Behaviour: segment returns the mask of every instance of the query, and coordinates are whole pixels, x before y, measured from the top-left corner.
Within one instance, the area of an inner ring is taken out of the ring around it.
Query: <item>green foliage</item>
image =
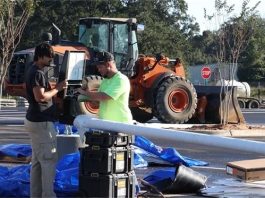
[[[194,23],[192,18],[186,14],[187,9],[187,5],[185,1],[181,0],[155,0],[143,1],[128,1],[127,4],[126,9],[128,13],[128,17],[136,17],[139,23],[145,24],[145,31],[138,36],[138,42],[140,53],[147,54],[153,54],[162,53],[172,58],[180,57],[185,63],[187,49],[190,48],[190,44],[188,40],[191,37],[197,32],[199,31],[198,24]]]
[[[204,31],[202,35],[197,35],[193,37],[190,41],[192,45],[192,47],[188,56],[189,63],[192,65],[202,64],[206,64],[213,63],[217,62],[217,56],[216,58],[218,42],[217,36],[215,32],[208,31]]]
[[[25,17],[24,16],[29,14],[30,16],[34,11],[34,5],[33,0],[13,0],[15,1],[7,0],[1,0],[0,3],[0,21],[1,41],[1,49],[3,49],[3,42],[5,35],[14,33],[9,31],[15,31],[19,29],[22,24],[21,17]],[[16,37],[19,35],[15,34],[14,36]]]
[[[258,97],[265,99],[265,88],[263,87],[258,88],[256,87],[251,87],[251,97],[260,98]]]
[[[215,0],[215,11],[219,16],[227,19],[217,31],[206,31],[201,35],[198,34],[199,28],[198,24],[187,13],[187,4],[185,0],[73,0],[75,1],[63,0],[48,1],[44,0],[34,0],[35,9],[25,29],[19,49],[25,49],[34,46],[40,42],[42,33],[49,31],[53,23],[57,25],[61,30],[63,39],[77,41],[78,25],[79,18],[90,17],[132,17],[137,19],[138,23],[144,24],[145,28],[144,32],[138,35],[138,40],[139,52],[142,54],[153,54],[162,53],[172,58],[180,57],[186,65],[205,64],[215,63],[221,60],[225,62],[231,61],[234,55],[239,64],[239,70],[238,75],[240,80],[247,81],[264,80],[265,74],[264,68],[265,68],[265,20],[256,16],[255,10],[260,2],[256,3],[253,7],[248,7],[249,0],[244,0],[242,4],[242,10],[239,16],[234,16],[230,17],[234,9],[234,5],[229,6],[225,0]],[[4,11],[4,2],[8,2],[8,0],[0,1],[0,12]],[[220,35],[225,35],[224,45],[220,47]],[[220,51],[224,46],[227,50],[223,52],[224,58],[220,57]],[[214,15],[208,16],[205,9],[205,18],[213,19]],[[231,52],[235,52],[237,48],[240,52],[237,54],[231,54]],[[243,41],[241,46],[238,46],[240,39]],[[31,1],[25,1],[21,0],[20,2],[33,2]],[[246,36],[243,38],[243,32]]]
[[[252,7],[248,7],[249,0],[244,0],[242,4],[242,9],[239,16],[234,15],[230,17],[234,9],[234,5],[230,6],[223,0],[216,0],[215,5],[217,16],[228,19],[222,23],[220,29],[214,32],[206,31],[201,35],[193,37],[191,41],[193,49],[189,56],[190,63],[196,64],[210,63],[218,62],[221,63],[231,63],[236,66],[239,62],[239,66],[237,75],[241,81],[251,81],[264,80],[265,74],[264,51],[265,41],[264,37],[265,29],[264,30],[265,25],[264,20],[257,16],[255,10],[260,2],[258,2]],[[207,17],[206,10],[205,12],[205,17]]]
[[[36,9],[33,15],[30,19],[24,32],[23,39],[20,46],[19,46],[21,50],[26,48],[33,47],[41,41],[41,35],[45,32],[49,31],[52,26],[52,23],[56,24],[60,28],[62,32],[62,38],[72,40],[76,39],[75,37],[77,30],[78,19],[86,16],[86,13],[90,13],[93,14],[93,12],[89,12],[89,7],[92,5],[85,1],[67,1],[63,0],[53,1],[48,1],[42,0],[44,1],[39,1],[35,2]],[[92,8],[97,5],[97,1],[94,1]]]
[[[264,49],[265,44],[265,40],[264,36],[265,32],[265,20],[259,17],[255,17],[256,25],[254,29],[253,30],[253,34],[250,40],[249,44],[246,49],[242,54],[241,58],[240,59],[241,64],[239,68],[239,70],[238,77],[243,81],[265,81],[265,47]]]
[[[34,9],[33,0],[2,0],[0,3],[0,98],[2,95],[2,86],[4,82],[4,79],[7,73],[8,66],[9,66],[13,56],[13,54],[17,47],[19,43],[22,36],[22,33],[24,29],[29,17]]]
[[[2,0],[0,3],[0,62],[1,60],[0,73],[1,77],[5,74],[13,53],[21,39],[22,33],[29,17],[34,11],[34,5],[33,0]]]
[[[183,0],[150,0],[146,1],[142,0],[114,0],[110,1],[102,0],[96,0],[68,1],[64,0],[50,1],[46,1],[42,0],[35,3],[36,8],[33,16],[29,21],[24,34],[22,43],[19,47],[23,49],[35,46],[39,42],[42,34],[50,29],[52,23],[54,23],[62,30],[62,39],[76,40],[78,22],[79,18],[86,17],[132,17],[137,18],[138,22],[145,25],[145,31],[138,36],[140,53],[149,54],[163,53],[172,58],[179,57],[185,60],[185,52],[190,46],[188,39],[198,32],[199,29],[198,24],[194,23],[192,18],[186,14],[188,4]]]

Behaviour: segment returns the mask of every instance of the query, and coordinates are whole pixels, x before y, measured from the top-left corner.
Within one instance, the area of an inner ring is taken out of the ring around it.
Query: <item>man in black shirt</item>
[[[43,70],[45,66],[49,66],[54,56],[54,52],[51,46],[47,43],[42,43],[35,48],[34,62],[33,64],[27,73],[26,78],[26,84],[27,98],[29,103],[29,107],[27,111],[25,122],[25,127],[29,133],[31,139],[32,153],[30,183],[30,191],[31,197],[56,197],[53,188],[57,160],[56,143],[56,131],[53,122],[56,121],[55,115],[56,111],[52,99],[57,93],[67,87],[66,81],[59,82],[54,89],[51,89],[47,78]]]

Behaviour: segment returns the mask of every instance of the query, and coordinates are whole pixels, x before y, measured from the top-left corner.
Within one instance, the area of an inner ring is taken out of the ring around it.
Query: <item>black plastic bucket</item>
[[[179,193],[193,193],[197,192],[201,189],[205,187],[205,184],[207,180],[207,177],[183,165],[181,165],[176,168],[175,177],[174,181],[171,181],[171,184],[167,183],[170,181],[164,182],[168,184],[166,188],[164,184],[164,188],[165,187],[162,191],[164,193],[172,194]]]

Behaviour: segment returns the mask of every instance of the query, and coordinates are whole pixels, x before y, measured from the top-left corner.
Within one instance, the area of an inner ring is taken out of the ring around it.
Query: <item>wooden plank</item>
[[[18,157],[4,156],[0,156],[0,162],[3,163],[3,162],[6,163],[30,163],[31,159],[31,155],[30,157]]]

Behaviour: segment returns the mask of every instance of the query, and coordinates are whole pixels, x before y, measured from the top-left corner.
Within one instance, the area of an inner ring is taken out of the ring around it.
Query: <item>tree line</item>
[[[237,16],[233,16],[229,18],[221,24],[219,29],[212,31],[204,31],[201,35],[199,24],[187,12],[188,6],[185,0],[84,0],[34,0],[34,10],[26,25],[22,38],[17,50],[33,47],[40,42],[42,33],[49,31],[53,23],[57,25],[62,31],[62,38],[68,40],[77,41],[78,27],[78,22],[79,18],[90,17],[123,17],[127,18],[131,17],[136,18],[138,22],[145,25],[145,30],[138,37],[139,50],[141,54],[153,54],[162,53],[171,58],[178,57],[182,59],[185,65],[210,64],[210,63],[227,64],[235,64],[238,68],[238,76],[241,81],[264,81],[265,73],[265,40],[264,36],[265,30],[265,20],[256,13],[257,4],[251,8],[248,5],[249,0],[244,0],[242,6],[242,12]],[[215,0],[216,10],[213,12],[218,13],[222,10],[224,15],[228,15],[233,10],[233,6],[229,6],[226,1]],[[210,21],[212,17],[205,13],[205,19]]]

